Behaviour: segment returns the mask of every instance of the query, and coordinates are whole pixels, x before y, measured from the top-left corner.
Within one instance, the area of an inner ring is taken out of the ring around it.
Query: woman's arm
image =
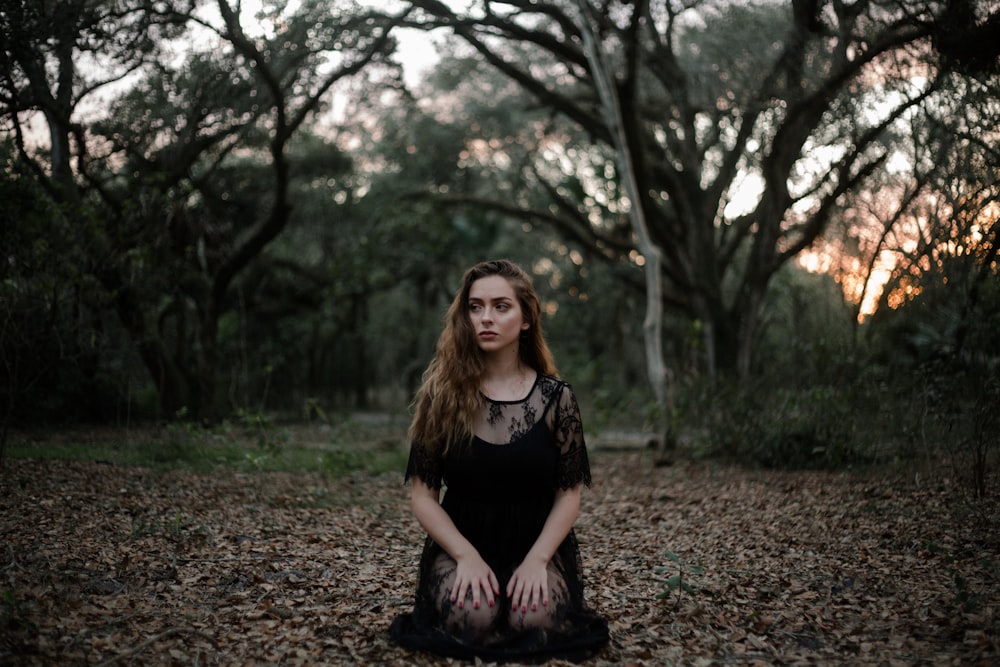
[[[560,545],[569,533],[579,515],[581,499],[581,483],[571,488],[557,491],[554,502],[542,530],[531,549],[512,576],[507,588],[507,593],[511,600],[512,609],[521,608],[522,612],[526,612],[530,604],[532,609],[537,609],[538,604],[547,605],[549,601],[548,592],[548,565]]]
[[[478,609],[480,603],[480,592],[485,593],[486,603],[492,607],[495,603],[495,595],[499,595],[499,584],[495,575],[472,544],[461,534],[450,517],[440,505],[439,491],[428,486],[417,477],[411,479],[411,507],[414,515],[420,524],[428,534],[457,564],[456,577],[450,598],[453,603],[457,602],[459,608],[462,608],[467,594],[471,590],[473,606]]]

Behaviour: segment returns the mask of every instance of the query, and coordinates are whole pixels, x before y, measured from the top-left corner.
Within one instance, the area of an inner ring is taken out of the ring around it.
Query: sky
[[[428,69],[432,67],[436,61],[437,57],[432,36],[425,32],[413,29],[404,29],[396,32],[397,39],[399,45],[394,59],[403,66],[405,82],[412,86],[419,82]]]

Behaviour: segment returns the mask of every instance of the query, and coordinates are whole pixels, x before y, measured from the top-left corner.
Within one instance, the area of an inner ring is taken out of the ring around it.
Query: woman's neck
[[[514,354],[501,357],[487,357],[485,366],[480,385],[482,392],[490,398],[501,401],[518,400],[524,397],[534,382],[536,375],[534,369],[521,363],[519,355]]]

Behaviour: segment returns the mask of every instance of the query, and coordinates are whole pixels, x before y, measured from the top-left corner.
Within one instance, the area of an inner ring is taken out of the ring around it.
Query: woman
[[[405,478],[411,482],[411,510],[427,534],[420,563],[414,612],[396,617],[391,628],[391,638],[404,647],[471,659],[538,661],[550,658],[583,659],[608,641],[607,622],[584,605],[579,552],[572,526],[579,514],[581,486],[591,481],[578,404],[570,385],[560,380],[541,330],[539,300],[526,273],[512,261],[500,260],[481,263],[466,271],[461,288],[447,312],[446,324],[415,401],[416,413],[410,429],[411,451]]]

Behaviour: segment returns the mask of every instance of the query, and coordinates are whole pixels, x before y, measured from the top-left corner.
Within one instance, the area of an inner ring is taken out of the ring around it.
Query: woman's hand
[[[450,598],[452,603],[457,603],[459,609],[463,608],[467,595],[471,590],[473,608],[478,609],[481,603],[481,593],[485,595],[485,602],[492,608],[495,604],[495,596],[499,595],[499,583],[494,573],[478,553],[474,553],[455,560],[457,565],[455,579]]]
[[[511,602],[511,609],[525,613],[530,609],[535,612],[540,606],[547,606],[549,602],[548,577],[547,565],[544,560],[533,556],[529,552],[528,556],[514,572],[507,586],[507,595]]]
[[[534,545],[520,565],[513,574],[507,586],[507,594],[511,602],[512,610],[520,609],[523,614],[529,610],[536,611],[539,607],[548,605],[549,593],[548,564],[555,554],[559,546],[569,533],[579,513],[581,484],[574,487],[557,491],[554,503],[544,526]]]
[[[457,529],[451,519],[439,504],[440,490],[428,486],[418,478],[413,478],[411,490],[411,505],[415,516],[434,541],[450,556],[455,560],[456,566],[455,578],[449,600],[463,609],[468,592],[472,591],[472,604],[478,609],[483,593],[488,606],[495,606],[495,598],[499,593],[499,583],[494,573],[477,551]]]

